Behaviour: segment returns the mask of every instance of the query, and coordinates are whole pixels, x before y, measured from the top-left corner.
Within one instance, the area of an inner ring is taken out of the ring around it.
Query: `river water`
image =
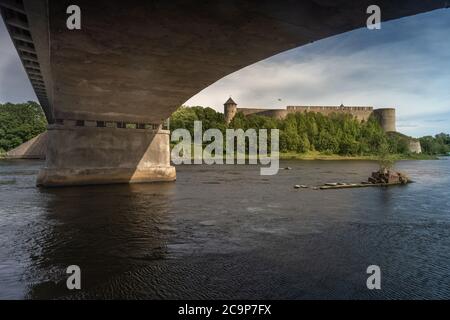
[[[221,299],[238,298],[296,299],[335,298],[339,299],[436,298],[450,298],[450,160],[444,159],[433,161],[406,161],[397,163],[397,168],[408,173],[416,182],[407,186],[319,191],[308,189],[293,189],[294,184],[317,185],[333,181],[361,182],[377,167],[376,163],[360,161],[282,161],[280,165],[293,170],[281,170],[277,176],[260,176],[258,166],[179,166],[177,183],[169,183],[40,189],[34,186],[37,171],[44,164],[39,161],[0,161],[0,298],[20,299],[75,298]],[[66,267],[77,264],[81,269],[82,289],[76,292],[66,289]],[[368,265],[378,265],[381,270],[381,290],[367,290]]]

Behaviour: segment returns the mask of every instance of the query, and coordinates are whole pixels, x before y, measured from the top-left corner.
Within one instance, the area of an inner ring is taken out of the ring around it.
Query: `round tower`
[[[378,120],[381,126],[385,132],[396,132],[396,110],[393,108],[383,108],[381,109],[376,109],[375,108],[374,113]]]
[[[233,101],[231,97],[225,102],[224,107],[224,115],[226,123],[228,124],[232,121],[235,116],[237,112],[237,104]]]

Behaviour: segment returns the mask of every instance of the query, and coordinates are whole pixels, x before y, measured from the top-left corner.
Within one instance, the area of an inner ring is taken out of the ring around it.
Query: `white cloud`
[[[450,33],[450,11],[444,10],[390,22],[383,25],[384,34],[362,29],[324,40],[299,48],[288,51],[240,70],[215,83],[187,101],[186,105],[197,105],[210,106],[219,111],[223,111],[223,103],[230,95],[242,107],[282,108],[288,105],[341,105],[370,105],[376,107],[396,107],[400,126],[403,120],[416,124],[404,127],[408,134],[417,135],[434,132],[435,126],[423,120],[424,116],[444,113],[450,111],[450,43],[445,41]],[[439,129],[450,131],[450,126],[443,124]]]
[[[36,100],[36,97],[22,65],[19,57],[10,38],[2,19],[0,19],[0,103],[9,102],[13,102],[17,103],[32,100]]]

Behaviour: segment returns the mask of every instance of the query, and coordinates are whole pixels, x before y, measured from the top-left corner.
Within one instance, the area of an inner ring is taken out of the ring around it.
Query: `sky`
[[[442,9],[427,13],[383,23],[380,30],[369,30],[364,28],[315,42],[277,55],[242,69],[218,81],[187,101],[185,105],[195,105],[208,106],[222,112],[224,102],[231,96],[240,107],[283,108],[288,105],[353,105],[372,106],[376,108],[393,107],[397,108],[397,131],[416,137],[450,131],[450,9]],[[0,18],[0,103],[36,100],[35,96],[3,23]]]

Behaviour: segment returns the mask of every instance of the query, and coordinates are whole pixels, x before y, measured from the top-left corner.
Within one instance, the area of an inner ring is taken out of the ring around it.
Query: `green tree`
[[[425,136],[419,139],[422,147],[422,151],[427,154],[434,155],[446,155],[450,153],[450,134],[441,133],[434,136]]]
[[[338,152],[339,148],[339,143],[337,139],[331,134],[327,131],[320,131],[318,144],[316,147],[317,150],[324,152],[328,154],[333,154]]]
[[[297,149],[297,152],[304,153],[308,152],[310,149],[311,145],[308,137],[306,133],[304,133],[300,136],[299,137]]]
[[[332,114],[328,116],[319,113],[309,112],[294,113],[290,114],[283,120],[279,120],[254,114],[246,116],[239,111],[229,125],[225,125],[224,116],[210,108],[198,107],[181,107],[171,117],[171,129],[184,128],[190,130],[193,136],[193,122],[197,120],[202,121],[204,130],[211,128],[217,128],[223,131],[227,128],[247,130],[251,128],[256,130],[263,129],[280,129],[280,151],[285,152],[305,152],[316,150],[330,154],[353,155],[381,155],[385,158],[387,154],[409,154],[410,137],[397,133],[385,133],[376,118],[372,117],[366,121],[359,121],[354,116],[347,114]],[[423,152],[429,154],[448,154],[450,150],[450,138],[448,134],[441,133],[433,137],[429,136],[420,138]]]
[[[30,101],[26,103],[16,104],[7,103],[5,104],[0,104],[0,149],[6,151],[10,150],[31,139],[46,130],[47,123],[43,111],[39,104]]]
[[[344,133],[340,141],[339,146],[339,154],[344,155],[357,155],[360,149],[360,145],[359,144],[351,134],[346,132],[347,133]]]
[[[395,161],[394,162],[391,152],[390,154],[390,149],[389,144],[385,142],[380,145],[378,156],[378,160],[381,172],[392,169],[394,167]]]
[[[170,119],[170,126],[172,130],[179,129],[186,129],[190,131],[192,137],[194,134],[194,122],[199,120],[196,112],[194,108],[191,108],[182,106],[174,113],[172,115]]]

